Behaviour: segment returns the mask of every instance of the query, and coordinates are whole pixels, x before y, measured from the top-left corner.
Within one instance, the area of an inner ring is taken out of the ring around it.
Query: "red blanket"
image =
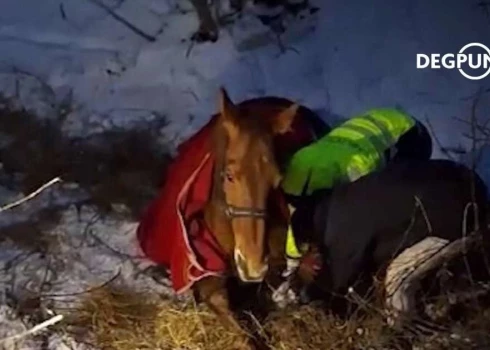
[[[181,145],[178,150],[178,156],[169,167],[165,184],[158,197],[150,206],[141,221],[137,231],[137,236],[140,245],[145,255],[156,263],[169,267],[174,290],[178,293],[182,293],[189,289],[194,282],[207,276],[219,275],[226,271],[228,265],[222,254],[222,250],[201,218],[197,215],[203,208],[211,193],[214,160],[211,152],[210,137],[215,119],[215,116],[201,130]],[[290,148],[293,143],[298,148],[311,141],[313,137],[305,123],[293,123],[294,132],[283,135],[275,141],[278,148]]]

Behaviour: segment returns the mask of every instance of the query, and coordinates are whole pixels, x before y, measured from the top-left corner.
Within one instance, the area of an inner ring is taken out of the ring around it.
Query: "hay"
[[[85,329],[84,340],[88,336],[96,347],[106,350],[214,350],[243,349],[241,335],[229,331],[222,326],[219,319],[203,305],[197,306],[193,302],[181,303],[117,288],[107,286],[85,295],[79,307],[68,319],[68,331],[80,336],[79,329]],[[418,334],[410,333],[396,333],[386,327],[380,313],[374,312],[361,318],[343,321],[312,306],[302,306],[295,308],[273,313],[259,326],[260,332],[271,350],[299,350],[330,349],[334,350],[369,349],[397,349],[408,343],[417,344],[419,349],[466,349],[468,344],[455,343],[447,333]],[[473,317],[469,322],[455,327],[459,333],[480,342],[488,342],[487,330],[490,323],[490,311],[471,310]]]
[[[82,327],[88,330],[96,345],[103,349],[131,350],[142,349],[162,350],[179,349],[193,350],[242,349],[240,334],[226,330],[215,315],[204,306],[198,306],[191,302],[183,304],[157,298],[150,298],[146,295],[107,287],[86,295],[70,323],[71,326]],[[340,325],[338,320],[310,306],[306,306],[291,310],[273,313],[260,327],[268,345],[274,350],[352,349],[353,344],[365,348],[379,344],[383,327],[380,317],[371,318],[358,322]]]
[[[343,321],[312,306],[303,306],[292,310],[277,313],[271,316],[267,321],[264,327],[270,335],[269,342],[273,349],[289,349],[293,350],[300,349],[306,350],[321,349],[367,349],[371,347],[377,348],[385,341],[383,321],[379,315],[371,315],[367,318],[347,321]]]
[[[72,326],[83,327],[88,329],[95,341],[96,345],[104,349],[132,350],[141,349],[163,350],[172,349],[186,349],[190,350],[205,349],[230,349],[241,338],[236,334],[230,333],[221,326],[215,316],[204,308],[189,304],[180,304],[172,301],[155,298],[150,298],[145,294],[113,289],[108,287],[93,292],[86,296],[78,309],[74,318],[70,322]]]

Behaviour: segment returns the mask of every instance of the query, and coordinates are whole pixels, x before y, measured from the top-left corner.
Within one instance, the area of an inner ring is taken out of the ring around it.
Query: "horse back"
[[[378,172],[368,175],[352,183],[339,186],[331,194],[325,240],[334,242],[341,236],[349,236],[352,244],[365,242],[366,246],[386,247],[382,251],[390,252],[407,247],[429,235],[433,235],[451,240],[457,239],[465,232],[469,233],[475,227],[470,203],[475,202],[478,209],[480,227],[487,226],[487,189],[481,178],[473,171],[464,166],[450,160],[427,160],[395,163]],[[379,252],[380,258],[384,258],[385,253]]]

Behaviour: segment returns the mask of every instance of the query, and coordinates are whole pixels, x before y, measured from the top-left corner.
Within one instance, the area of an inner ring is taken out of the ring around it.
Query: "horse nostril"
[[[251,270],[248,262],[243,255],[238,249],[234,251],[235,264],[240,277],[243,281],[250,282],[256,282],[261,280],[266,273],[268,269],[268,257],[264,257],[263,261],[260,267],[256,267]]]

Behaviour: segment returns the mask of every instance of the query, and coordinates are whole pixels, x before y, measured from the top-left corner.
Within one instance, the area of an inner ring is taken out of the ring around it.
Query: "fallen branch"
[[[120,267],[117,273],[112,277],[108,280],[101,284],[92,288],[78,292],[71,293],[55,294],[42,294],[43,299],[44,298],[52,298],[65,297],[82,295],[91,293],[95,291],[103,288],[110,285],[113,282],[120,276],[122,271]]]
[[[431,271],[449,261],[450,261],[458,256],[466,254],[470,248],[478,243],[480,238],[480,233],[473,233],[471,234],[448,244],[442,248],[434,255],[419,265],[417,267],[410,275],[408,279],[409,283],[413,283],[413,281],[419,280],[426,276]]]
[[[389,325],[393,326],[400,321],[400,315],[408,316],[414,310],[415,300],[415,291],[420,281],[430,272],[459,256],[466,254],[470,248],[474,246],[480,242],[480,232],[476,231],[457,240],[446,244],[442,241],[437,241],[429,243],[430,246],[418,248],[417,244],[407,249],[395,259],[396,263],[402,264],[398,267],[393,267],[393,271],[388,271],[385,282],[386,286],[387,299],[385,301],[389,313],[388,321]],[[418,251],[423,248],[425,251]],[[420,244],[425,243],[422,240]],[[426,257],[428,253],[430,256]]]
[[[155,42],[157,38],[146,33],[115,12],[109,7],[101,2],[97,0],[87,0],[90,2],[101,8],[106,11],[109,15],[122,24],[131,30],[138,35],[142,37],[150,42]]]
[[[54,184],[62,181],[61,178],[57,177],[47,183],[43,185],[33,192],[26,196],[14,202],[8,204],[4,206],[0,207],[0,213],[18,206],[26,202],[40,194],[43,191]]]
[[[21,339],[38,332],[55,324],[59,322],[63,319],[63,315],[57,315],[39,324],[28,330],[16,335],[5,338],[0,340],[0,344],[15,341]]]

